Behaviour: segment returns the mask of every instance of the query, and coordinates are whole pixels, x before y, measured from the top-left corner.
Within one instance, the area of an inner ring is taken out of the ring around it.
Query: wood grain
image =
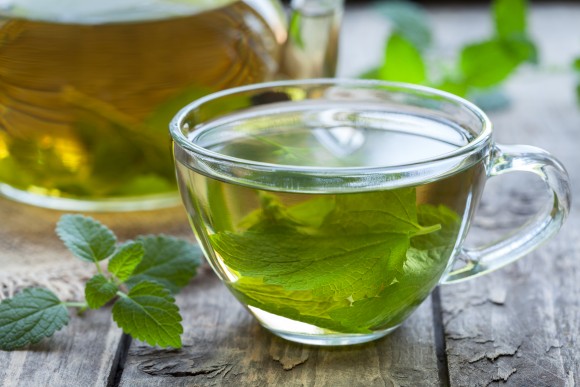
[[[278,338],[263,329],[233,297],[211,272],[201,274],[179,299],[185,323],[184,348],[179,351],[157,349],[135,342],[131,345],[121,380],[120,386],[206,386],[221,385],[266,386],[278,385],[287,386],[398,386],[439,385],[437,362],[435,351],[430,300],[426,301],[402,327],[390,336],[372,343],[345,348],[319,348],[291,343]]]
[[[578,205],[574,205],[569,221],[555,239],[515,264],[492,274],[458,285],[444,286],[441,290],[444,325],[451,385],[460,386],[485,386],[506,383],[516,386],[526,385],[541,386],[574,386],[580,379],[580,357],[578,344],[580,340],[580,259]],[[568,166],[572,180],[573,196],[579,196],[578,183],[580,179],[578,145],[578,131],[580,127],[580,114],[572,94],[573,78],[568,74],[539,75],[526,72],[511,83],[508,91],[514,96],[510,110],[490,115],[495,124],[497,141],[505,143],[523,143],[543,147],[551,152]],[[473,243],[488,241],[508,233],[531,216],[543,204],[548,200],[543,187],[534,177],[510,174],[491,181],[471,233]]]
[[[112,321],[110,309],[99,311],[89,311],[82,317],[77,317],[73,311],[69,325],[49,339],[27,349],[10,352],[0,351],[0,386],[112,386],[121,355],[128,345],[127,341],[122,339],[122,333]],[[56,211],[41,209],[0,199],[0,255],[0,292],[9,295],[23,287],[34,286],[48,287],[65,300],[83,300],[83,283],[95,272],[92,266],[73,257],[66,249],[54,233],[54,227],[62,213]],[[112,228],[121,241],[143,234],[154,233],[164,233],[192,238],[186,218],[181,208],[125,214],[90,214],[95,218]]]
[[[51,338],[43,341],[26,349],[9,352],[0,351],[0,386],[6,387],[23,386],[102,386],[112,385],[120,358],[127,343],[122,338],[122,333],[111,320],[110,311],[103,311],[88,311],[83,318],[73,316],[68,326],[59,331]]]

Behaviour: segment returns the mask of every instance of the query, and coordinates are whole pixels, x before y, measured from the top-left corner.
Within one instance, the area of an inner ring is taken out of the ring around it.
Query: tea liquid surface
[[[410,187],[347,193],[329,185],[328,191],[316,194],[300,192],[298,179],[294,187],[286,180],[281,190],[266,190],[212,177],[210,172],[199,173],[178,162],[178,180],[196,235],[211,263],[233,292],[256,316],[263,324],[275,330],[305,334],[366,334],[396,327],[423,301],[445,272],[466,232],[466,220],[478,199],[479,185],[483,183],[484,169],[481,162],[442,179]],[[305,127],[307,113],[259,117],[239,124],[234,121],[207,130],[193,131],[190,136],[192,142],[223,155],[284,166],[338,167],[396,166],[439,157],[456,150],[471,139],[470,134],[444,123],[424,118],[387,112],[381,114],[381,126],[351,126],[324,124],[335,120],[320,119],[310,120],[314,125]]]

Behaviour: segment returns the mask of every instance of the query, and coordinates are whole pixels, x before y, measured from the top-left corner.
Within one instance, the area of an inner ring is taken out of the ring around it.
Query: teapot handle
[[[284,49],[281,64],[281,74],[286,77],[294,79],[311,78],[333,77],[336,71],[338,51],[338,40],[344,5],[344,0],[291,0],[291,11],[288,32],[288,37]]]

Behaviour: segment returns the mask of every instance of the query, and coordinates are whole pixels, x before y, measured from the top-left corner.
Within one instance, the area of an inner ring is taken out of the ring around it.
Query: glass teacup
[[[212,268],[235,296],[270,331],[288,340],[317,345],[344,345],[370,341],[394,331],[421,303],[437,284],[454,282],[492,271],[524,255],[557,232],[569,212],[568,176],[561,164],[546,152],[529,146],[504,146],[493,143],[491,122],[481,110],[464,99],[425,87],[372,81],[330,80],[272,82],[228,90],[199,99],[182,110],[171,123],[178,183],[195,234]],[[548,208],[516,233],[492,245],[471,250],[462,246],[487,178],[511,171],[532,171],[545,181],[552,196]],[[459,258],[467,262],[462,268],[454,269]]]

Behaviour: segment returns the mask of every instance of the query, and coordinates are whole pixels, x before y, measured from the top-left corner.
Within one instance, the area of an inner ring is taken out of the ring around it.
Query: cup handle
[[[496,145],[492,152],[488,178],[511,172],[530,172],[536,174],[546,183],[548,190],[552,192],[550,203],[543,211],[519,229],[503,238],[488,245],[474,248],[463,248],[460,254],[468,262],[465,266],[449,273],[440,283],[444,284],[455,283],[488,273],[515,261],[530,252],[555,234],[561,227],[569,213],[571,196],[569,182],[569,176],[561,163],[546,151],[536,147],[520,145]]]

